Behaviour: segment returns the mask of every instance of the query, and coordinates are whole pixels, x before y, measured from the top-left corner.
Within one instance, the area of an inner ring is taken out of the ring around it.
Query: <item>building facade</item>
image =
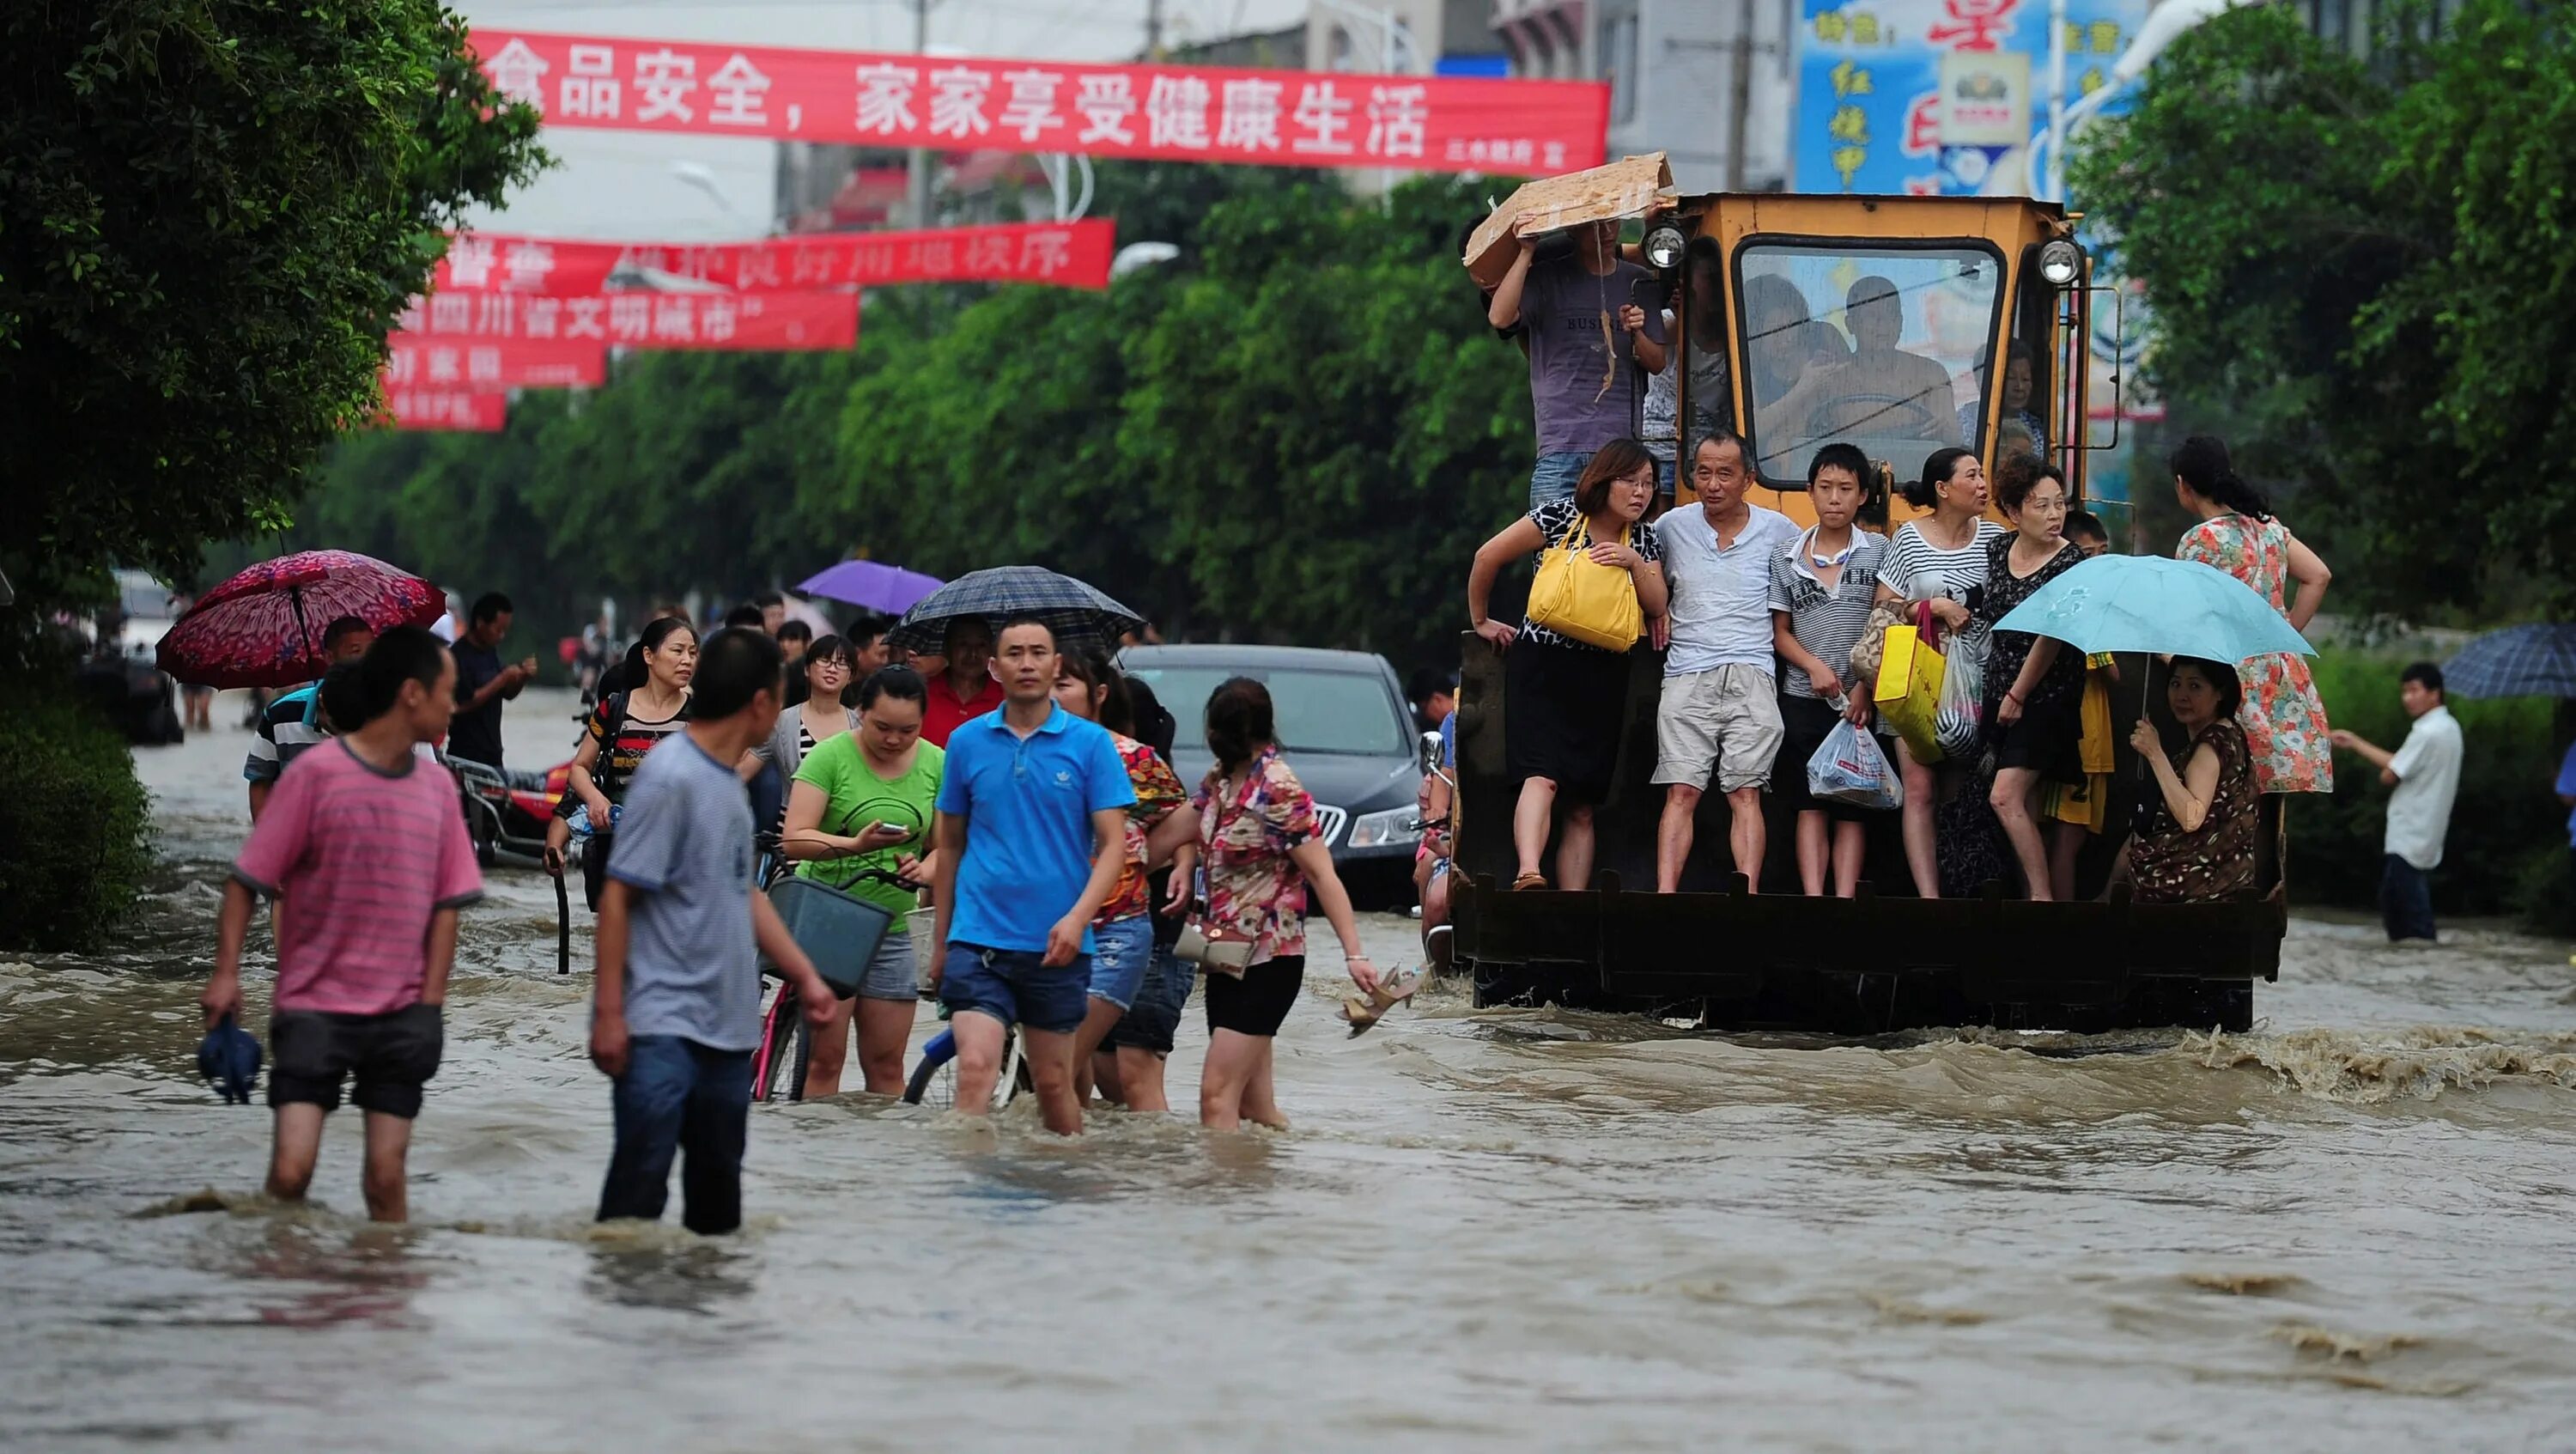
[[[1791,39],[1797,0],[1491,0],[1490,24],[1511,59],[1512,74],[1551,79],[1603,79],[1612,86],[1608,146],[1612,157],[1664,150],[1683,192],[1780,190],[1788,181],[1790,125],[1795,112],[1795,68]]]

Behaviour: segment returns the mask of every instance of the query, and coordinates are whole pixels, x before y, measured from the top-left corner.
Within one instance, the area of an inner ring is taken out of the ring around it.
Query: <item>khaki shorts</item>
[[[1665,678],[1657,716],[1658,764],[1652,780],[1657,785],[1682,785],[1705,790],[1713,781],[1721,793],[1766,786],[1784,734],[1771,672],[1741,664]]]

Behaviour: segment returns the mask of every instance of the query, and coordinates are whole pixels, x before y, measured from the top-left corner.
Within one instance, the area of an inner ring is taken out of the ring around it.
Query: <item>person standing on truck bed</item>
[[[1650,270],[1618,257],[1616,222],[1576,227],[1572,255],[1536,263],[1537,238],[1526,235],[1489,305],[1488,320],[1498,330],[1525,325],[1538,454],[1531,478],[1531,509],[1571,497],[1594,453],[1610,442],[1635,435],[1642,402],[1640,369],[1652,376],[1665,367],[1664,327],[1659,310],[1650,313],[1640,301],[1656,297],[1657,279]]]
[[[1774,633],[1770,608],[1771,560],[1787,551],[1801,534],[1787,516],[1746,500],[1751,474],[1742,440],[1721,430],[1700,439],[1691,468],[1698,508],[1672,510],[1654,524],[1669,590],[1669,644],[1657,721],[1658,761],[1652,781],[1667,790],[1658,834],[1657,887],[1661,893],[1676,893],[1693,843],[1696,810],[1712,776],[1731,807],[1730,845],[1735,867],[1757,889],[1767,844],[1762,799],[1784,732],[1774,681]]]

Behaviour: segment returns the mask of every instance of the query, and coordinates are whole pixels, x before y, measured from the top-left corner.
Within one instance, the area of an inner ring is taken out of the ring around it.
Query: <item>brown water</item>
[[[2367,925],[2300,920],[2250,1036],[1922,1034],[1863,1044],[1706,1037],[1615,1017],[1471,1010],[1453,993],[1349,1041],[1319,979],[1280,1043],[1281,1095],[1297,1129],[1212,1136],[1181,1120],[1102,1115],[1079,1144],[1045,1139],[1023,1105],[990,1130],[861,1097],[753,1110],[746,1235],[720,1241],[588,1222],[608,1143],[607,1087],[584,1058],[586,976],[553,974],[553,896],[537,875],[503,871],[466,924],[442,1070],[413,1147],[413,1228],[389,1232],[358,1220],[356,1121],[335,1116],[313,1207],[281,1212],[258,1201],[267,1115],[215,1104],[191,1065],[220,866],[241,833],[238,729],[141,755],[171,864],[138,931],[114,954],[0,966],[0,1446],[12,1449],[832,1450],[948,1447],[2054,1449],[2564,1449],[2576,1375],[2576,999],[2565,947],[2475,930],[2438,949],[2390,950]],[[534,693],[510,711],[511,751],[532,767],[567,736],[568,698]],[[1367,925],[1381,959],[1410,955],[1411,926],[1389,915]],[[1174,1098],[1192,1095],[1204,1029],[1186,1026]]]

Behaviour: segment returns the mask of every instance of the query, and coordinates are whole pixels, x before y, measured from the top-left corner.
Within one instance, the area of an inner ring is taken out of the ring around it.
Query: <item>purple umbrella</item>
[[[848,559],[813,576],[795,587],[800,594],[823,597],[897,617],[943,584],[939,579],[873,561]]]

